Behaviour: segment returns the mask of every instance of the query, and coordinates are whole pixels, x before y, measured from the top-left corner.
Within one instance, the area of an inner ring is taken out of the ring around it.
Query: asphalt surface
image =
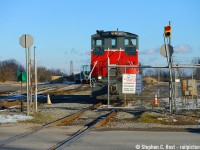
[[[37,132],[20,139],[16,141],[11,142],[4,145],[0,145],[0,149],[3,150],[46,150],[55,145],[61,141],[69,137],[74,133],[82,128],[82,126],[71,127],[69,126],[56,126],[58,127],[53,127],[45,128]],[[8,138],[16,136],[28,131],[33,127],[25,125],[20,125],[22,126],[8,126],[0,127],[0,143]]]
[[[198,150],[200,150],[200,133],[180,132],[161,132],[141,131],[94,131],[90,132],[82,138],[78,140],[72,145],[64,149],[69,150],[133,150],[137,149],[142,150],[142,149],[151,150],[157,149],[160,150],[175,149],[177,150],[186,148],[186,146],[198,146]]]
[[[69,150],[130,150],[141,149],[152,150],[157,149],[161,150],[174,149],[187,149],[187,146],[192,146],[193,150],[195,145],[198,150],[200,150],[200,132],[189,131],[185,132],[154,131],[133,131],[126,129],[126,131],[115,130],[111,131],[107,128],[105,131],[101,130],[93,130],[88,133],[64,149]],[[14,142],[9,143],[0,147],[1,150],[44,150],[48,149],[63,140],[71,136],[73,133],[82,128],[81,126],[77,127],[67,126],[62,126],[56,127],[47,128]],[[34,126],[20,125],[16,126],[12,126],[6,125],[8,126],[0,126],[0,142],[4,140],[29,130]]]
[[[20,86],[14,86],[10,84],[0,84],[0,92],[5,92],[16,91],[21,89]]]
[[[110,130],[108,129],[104,131],[100,130],[101,131],[95,130],[90,132],[85,135],[76,141],[71,145],[65,148],[67,150],[133,150],[137,149],[142,150],[142,149],[149,150],[159,149],[160,150],[175,149],[179,150],[180,149],[195,149],[200,150],[200,131],[196,132],[195,130],[188,130],[176,132],[164,131],[135,131],[127,129],[123,131],[117,130]],[[57,127],[47,128],[25,138],[15,142],[9,143],[0,147],[1,150],[30,150],[47,149],[70,136],[79,129],[82,127],[70,127],[66,126],[64,127]],[[30,130],[34,126],[24,125],[2,125],[0,128],[0,142],[9,138],[20,134]],[[86,96],[74,95],[67,98],[68,101],[74,102],[74,97],[82,99],[85,99]],[[55,99],[52,96],[52,102],[56,101],[57,103],[60,98]],[[0,91],[3,88],[7,88],[4,84],[4,86],[0,85]],[[63,103],[63,97],[62,100]]]

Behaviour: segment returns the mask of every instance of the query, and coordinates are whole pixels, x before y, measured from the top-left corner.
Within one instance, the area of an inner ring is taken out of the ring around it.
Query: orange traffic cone
[[[157,93],[156,95],[155,93],[155,97],[153,101],[153,105],[158,105]]]
[[[50,105],[52,104],[51,101],[49,94],[47,96],[47,104]]]

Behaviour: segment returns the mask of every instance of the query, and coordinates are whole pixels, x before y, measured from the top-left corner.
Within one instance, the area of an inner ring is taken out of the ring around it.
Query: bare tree
[[[0,64],[0,81],[4,82],[7,81],[16,81],[16,76],[17,72],[22,71],[24,71],[25,70],[23,66],[20,64],[14,59],[8,59],[10,60],[1,61]]]
[[[61,70],[59,69],[50,69],[52,70],[45,68],[47,67],[40,66],[37,68],[38,76],[38,80],[41,82],[50,82],[51,80],[51,76],[61,76],[62,74]]]

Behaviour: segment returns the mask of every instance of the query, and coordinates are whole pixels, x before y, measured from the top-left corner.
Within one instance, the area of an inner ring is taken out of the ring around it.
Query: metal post
[[[31,107],[30,107],[32,103],[32,93],[31,80],[31,52],[29,47],[28,50],[28,79],[29,93],[29,107],[31,112]]]
[[[176,114],[176,102],[178,90],[178,86],[177,82],[179,81],[175,81],[178,79],[178,68],[176,68],[175,71],[175,79],[174,92],[174,110]]]
[[[107,99],[108,101],[107,102],[108,108],[110,105],[110,70],[109,66],[110,64],[110,60],[108,56],[108,63],[107,67],[108,65],[107,70],[107,74],[108,78],[107,76],[108,80],[107,78],[108,82],[108,85],[107,83],[108,87],[107,92],[108,90],[107,97],[108,95]]]
[[[20,44],[24,49],[25,47],[26,59],[26,75],[27,73],[26,78],[27,78],[26,81],[26,86],[27,92],[26,90],[27,98],[27,115],[29,115],[30,111],[30,74],[31,76],[30,71],[30,49],[29,49],[31,46],[33,42],[33,37],[32,39],[31,35],[27,34],[23,34],[20,38]]]
[[[169,87],[169,106],[170,114],[174,113],[172,112],[173,108],[172,102],[173,100],[173,85],[172,70],[172,66],[171,55],[170,57],[168,46],[165,47],[167,53],[167,57],[169,72],[170,76]],[[171,45],[171,39],[169,36],[169,45]],[[169,26],[172,26],[170,24],[170,20],[169,22]]]
[[[160,72],[161,72],[159,67],[158,70],[158,99],[160,96]]]
[[[171,84],[170,88],[171,92],[170,93],[171,103],[171,107],[169,108],[171,108],[170,112],[172,115],[173,111],[172,113],[173,107],[172,103],[173,101],[173,83],[172,70],[172,59],[170,54],[169,57],[170,55],[169,60],[170,61],[169,64],[170,78],[170,86]],[[169,38],[169,45],[171,45],[171,35]],[[169,26],[171,26],[171,22],[169,20]],[[168,55],[169,53],[169,48],[168,50]]]
[[[22,90],[22,77],[20,83],[21,81],[20,85],[21,83],[21,102],[20,100],[21,106],[21,112],[23,112],[24,111],[23,106],[22,93],[23,93]],[[21,76],[22,76],[22,75],[21,74]]]
[[[30,112],[29,103],[29,71],[28,67],[29,57],[28,52],[28,48],[25,49],[26,53],[26,86],[27,92],[26,90],[27,98],[27,114],[28,116]]]
[[[34,97],[35,105],[35,110],[37,113],[37,66],[36,53],[36,45],[34,48],[34,66],[35,76],[35,80],[34,85],[35,83],[34,89],[35,87],[34,91],[35,91]]]

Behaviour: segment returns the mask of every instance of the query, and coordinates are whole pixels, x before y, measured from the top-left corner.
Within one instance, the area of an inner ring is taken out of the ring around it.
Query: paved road
[[[145,150],[152,150],[156,149],[160,150],[175,149],[179,150],[180,149],[187,149],[186,145],[187,146],[199,146],[197,150],[200,150],[200,133],[182,132],[170,132],[136,131],[91,131],[84,136],[79,139],[74,143],[68,147],[64,148],[67,150],[135,150],[136,148],[140,150],[144,149]],[[27,137],[18,141],[12,142],[0,147],[0,149],[5,150],[34,150],[43,149],[45,150],[51,147],[60,141],[61,141],[73,134],[73,132],[77,131],[77,128],[67,126],[65,127],[57,127],[47,128],[34,134]],[[32,126],[11,126],[0,126],[0,141],[4,140],[29,130]]]
[[[83,127],[81,126],[74,127],[68,126],[61,126],[57,127],[54,127],[46,128],[40,131],[27,136],[28,137],[22,138],[20,140],[9,143],[8,143],[5,145],[0,145],[0,150],[46,150],[55,145],[61,141],[65,139],[70,137],[73,133],[81,129]],[[33,127],[26,125],[11,126],[7,125],[9,126],[0,126],[0,143],[5,140],[11,137],[13,137],[17,135],[19,135],[28,131]]]
[[[14,86],[10,84],[0,84],[0,92],[4,92],[15,91],[20,90],[20,86]]]
[[[200,150],[200,133],[180,132],[159,132],[139,131],[92,131],[72,145],[64,149],[69,150],[133,150],[137,149],[141,150],[143,149],[148,150],[152,150],[156,149],[160,150],[175,149],[177,150],[182,149],[187,149],[186,145],[187,146],[197,146],[198,150]],[[193,148],[194,150],[194,147],[190,147]]]

